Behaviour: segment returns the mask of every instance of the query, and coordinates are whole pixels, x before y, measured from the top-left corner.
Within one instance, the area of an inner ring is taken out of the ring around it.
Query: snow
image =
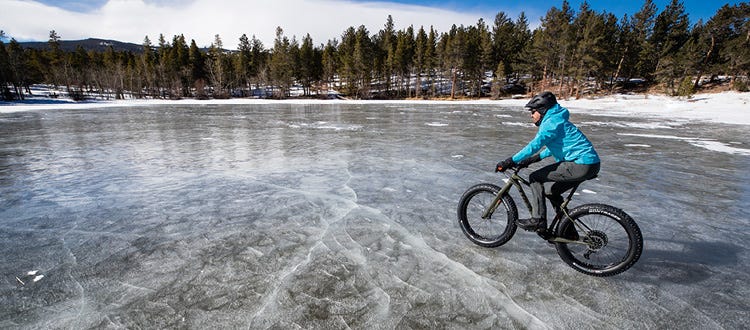
[[[731,142],[727,143],[716,141],[712,139],[705,139],[690,137],[684,137],[668,135],[648,134],[617,133],[618,135],[627,136],[632,136],[657,139],[678,140],[687,141],[689,144],[709,150],[732,154],[745,155],[750,155],[750,149],[738,148],[730,146]]]
[[[581,99],[560,99],[559,103],[574,113],[578,112],[594,115],[626,117],[645,117],[678,120],[750,125],[750,93],[724,92],[697,94],[689,98],[679,98],[652,94],[618,95]],[[158,105],[231,105],[254,104],[402,104],[443,104],[523,107],[528,99],[449,101],[415,100],[322,100],[300,99],[279,100],[255,99],[197,100],[193,99],[173,100],[140,100],[136,99],[107,101],[76,102],[54,99],[37,98],[21,103],[0,103],[0,113],[23,111],[62,109],[80,109]],[[437,122],[427,124],[433,126],[442,124]],[[648,124],[660,126],[659,122]]]

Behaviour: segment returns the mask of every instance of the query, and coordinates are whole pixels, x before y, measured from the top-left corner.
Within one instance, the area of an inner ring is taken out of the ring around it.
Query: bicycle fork
[[[482,215],[482,219],[489,219],[499,206],[502,202],[502,197],[509,191],[513,184],[509,182],[508,184],[504,185],[501,189],[496,195],[492,202],[490,203],[490,207],[487,208]]]

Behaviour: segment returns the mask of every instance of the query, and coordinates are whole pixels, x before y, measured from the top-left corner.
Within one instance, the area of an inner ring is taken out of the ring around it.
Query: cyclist
[[[517,226],[527,230],[545,229],[547,225],[546,221],[545,182],[553,182],[548,197],[555,207],[559,206],[563,202],[562,193],[571,188],[577,183],[593,178],[598,174],[600,167],[600,159],[592,144],[582,132],[573,124],[569,120],[569,110],[559,105],[553,93],[546,91],[533,97],[524,107],[531,112],[531,117],[538,130],[533,140],[513,156],[498,163],[495,171],[504,171],[509,168],[515,167],[524,168],[547,157],[551,156],[555,159],[555,163],[541,168],[531,173],[529,177],[530,184],[533,193],[531,219],[517,219]]]

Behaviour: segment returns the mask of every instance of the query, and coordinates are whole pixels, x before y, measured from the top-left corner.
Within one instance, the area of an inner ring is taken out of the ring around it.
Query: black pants
[[[571,162],[558,162],[544,167],[531,173],[529,177],[530,186],[533,192],[532,205],[532,217],[546,219],[546,207],[544,187],[544,182],[554,182],[550,189],[550,199],[554,198],[558,203],[562,201],[561,194],[570,189],[578,183],[593,178],[598,174],[600,167],[600,163],[588,165]]]

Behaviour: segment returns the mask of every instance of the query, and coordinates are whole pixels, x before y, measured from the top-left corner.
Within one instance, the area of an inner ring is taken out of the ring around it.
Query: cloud
[[[6,34],[19,40],[47,40],[51,30],[55,30],[63,40],[72,40],[93,37],[139,43],[147,36],[155,43],[161,33],[168,41],[175,35],[183,34],[188,40],[194,39],[199,46],[207,46],[212,43],[216,34],[220,35],[226,48],[235,48],[241,35],[256,36],[268,48],[272,47],[277,25],[281,27],[288,38],[295,36],[299,41],[309,32],[315,44],[321,44],[333,39],[339,39],[346,28],[364,25],[373,35],[382,29],[388,16],[392,15],[397,31],[412,25],[417,29],[423,25],[427,31],[431,25],[439,32],[447,32],[453,24],[466,26],[476,24],[481,17],[490,25],[496,13],[461,12],[427,7],[380,2],[356,2],[340,0],[285,0],[263,1],[221,0],[195,0],[191,2],[178,4],[174,1],[110,0],[100,8],[84,13],[61,9],[33,1],[5,0],[0,18]]]

